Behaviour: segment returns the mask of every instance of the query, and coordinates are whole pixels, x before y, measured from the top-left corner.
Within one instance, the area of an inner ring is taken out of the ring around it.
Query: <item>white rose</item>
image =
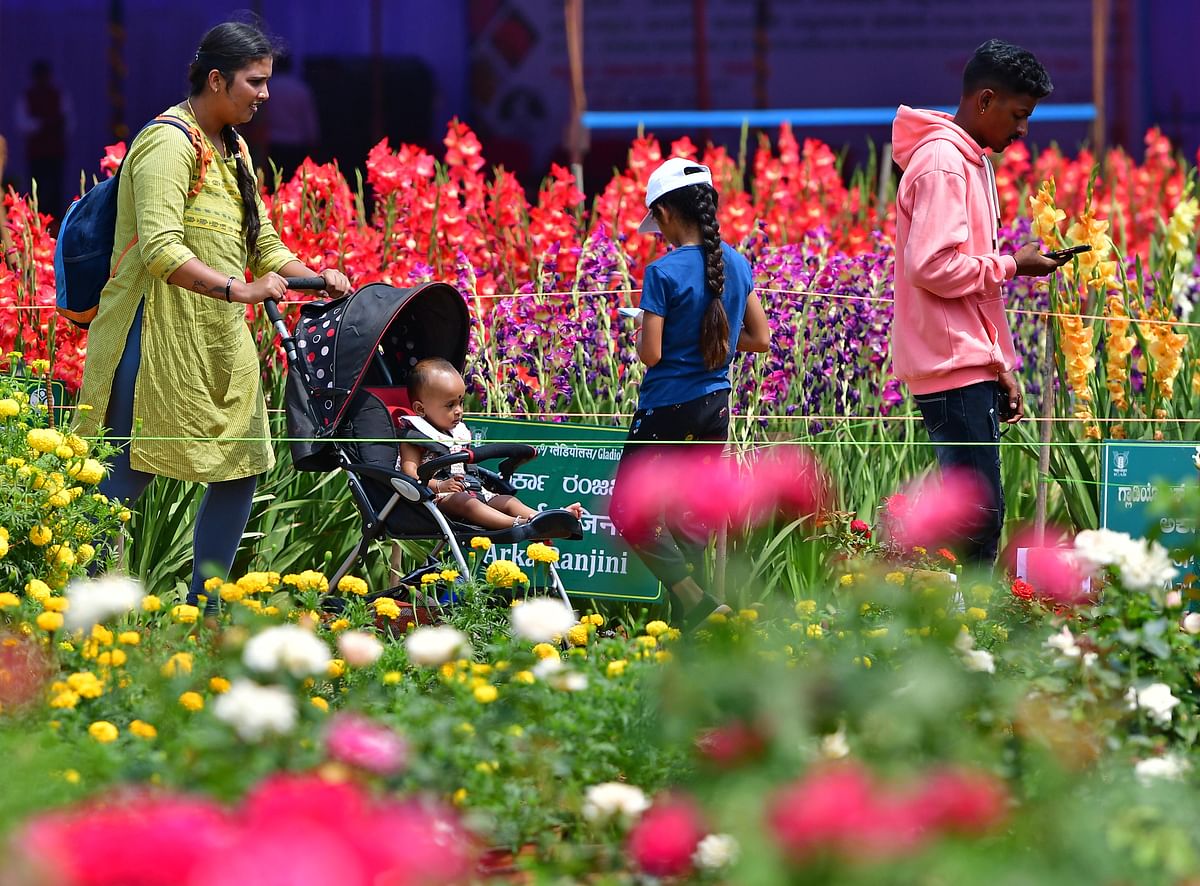
[[[1128,589],[1145,591],[1164,586],[1173,580],[1178,573],[1167,550],[1159,543],[1140,540],[1127,550],[1123,559],[1118,565],[1121,582]]]
[[[849,755],[850,749],[843,728],[839,728],[837,732],[821,737],[821,756],[828,760],[842,759]]]
[[[1168,685],[1164,683],[1154,683],[1140,690],[1130,687],[1126,695],[1126,699],[1130,710],[1143,709],[1156,724],[1162,727],[1166,727],[1171,723],[1172,710],[1181,700],[1173,696]]]
[[[405,649],[410,662],[414,665],[436,667],[444,663],[469,654],[470,648],[465,635],[453,627],[443,625],[434,627],[421,627],[409,634],[405,641]]]
[[[565,666],[561,658],[554,657],[539,660],[531,670],[534,676],[539,679],[545,679],[564,670]]]
[[[650,803],[643,791],[635,786],[618,782],[610,782],[591,786],[586,789],[582,813],[585,819],[594,823],[603,823],[619,817],[628,822],[635,820],[649,807]]]
[[[740,849],[738,842],[731,834],[710,834],[703,838],[698,845],[693,855],[693,860],[697,867],[708,870],[714,870],[728,867],[736,862]]]
[[[325,673],[332,659],[328,647],[310,631],[295,625],[281,625],[266,629],[255,636],[247,643],[243,652],[243,662],[252,670],[267,673],[284,670],[296,678],[320,675]]]
[[[374,664],[382,656],[384,649],[382,644],[374,635],[360,631],[348,631],[338,635],[337,644],[340,655],[351,667],[366,667]]]
[[[1074,547],[1078,558],[1093,571],[1119,564],[1124,558],[1126,552],[1135,542],[1129,534],[1105,529],[1080,531],[1075,538]]]
[[[229,690],[219,696],[213,704],[214,716],[231,725],[243,740],[253,742],[257,741],[267,734],[287,734],[294,728],[297,715],[295,699],[287,690],[279,686],[260,686],[252,681],[240,678],[234,681]]]
[[[1182,624],[1183,630],[1192,635],[1200,634],[1200,612],[1189,612],[1183,619]]]
[[[1190,766],[1186,760],[1174,754],[1169,754],[1159,757],[1153,757],[1139,761],[1134,768],[1136,778],[1144,786],[1148,786],[1158,780],[1179,781]]]
[[[995,666],[994,659],[991,653],[985,650],[973,649],[963,654],[963,661],[967,669],[971,671],[988,673],[990,674],[995,672]]]
[[[1068,627],[1064,626],[1060,632],[1050,636],[1043,645],[1049,648],[1055,649],[1063,656],[1067,658],[1077,658],[1081,656],[1081,651]]]
[[[95,579],[78,579],[71,582],[66,589],[68,607],[64,617],[64,626],[69,632],[78,629],[90,630],[92,626],[137,608],[145,593],[137,580],[124,576],[114,574]]]
[[[566,634],[568,630],[576,624],[576,618],[570,608],[558,600],[542,597],[525,601],[511,610],[511,619],[513,634],[517,637],[534,643],[549,642]]]

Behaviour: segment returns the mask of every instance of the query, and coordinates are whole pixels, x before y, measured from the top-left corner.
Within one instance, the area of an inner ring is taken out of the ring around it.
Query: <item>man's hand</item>
[[[1033,243],[1026,243],[1015,253],[1014,258],[1016,262],[1016,275],[1041,277],[1048,275],[1072,259],[1069,255],[1060,259],[1053,259],[1041,253],[1039,244]]]
[[[1019,384],[1012,372],[1002,372],[998,377],[1001,419],[1005,422],[1011,424],[1019,423],[1023,417],[1023,394]]]

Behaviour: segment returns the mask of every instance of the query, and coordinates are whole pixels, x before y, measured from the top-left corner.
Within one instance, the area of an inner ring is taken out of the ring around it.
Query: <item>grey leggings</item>
[[[187,601],[194,606],[207,578],[213,576],[226,577],[235,557],[250,514],[257,477],[252,477],[209,483],[198,510],[193,536],[193,570]],[[110,497],[132,504],[142,495],[155,475],[131,468],[128,439],[132,432],[134,389],[140,363],[143,302],[138,308],[116,371],[110,396],[107,423],[115,442],[124,441],[109,467],[109,473],[100,486],[100,491]],[[217,608],[216,595],[209,595],[207,610],[211,612]]]

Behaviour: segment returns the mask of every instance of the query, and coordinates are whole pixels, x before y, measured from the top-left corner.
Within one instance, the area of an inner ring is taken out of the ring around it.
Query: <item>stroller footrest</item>
[[[583,538],[581,522],[571,513],[563,509],[551,509],[540,512],[525,523],[499,530],[465,529],[463,536],[472,535],[486,537],[497,543],[515,543],[545,539],[556,539],[579,540]]]

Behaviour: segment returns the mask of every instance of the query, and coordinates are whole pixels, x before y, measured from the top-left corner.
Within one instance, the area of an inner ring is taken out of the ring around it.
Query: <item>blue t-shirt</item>
[[[723,301],[730,327],[730,356],[724,365],[714,370],[705,368],[700,346],[701,322],[711,298],[705,282],[704,249],[693,245],[678,247],[646,268],[640,305],[643,310],[664,317],[661,361],[647,369],[640,388],[639,409],[647,409],[683,403],[730,387],[728,371],[742,327],[747,300],[753,286],[749,262],[726,243],[722,243],[725,274]]]

